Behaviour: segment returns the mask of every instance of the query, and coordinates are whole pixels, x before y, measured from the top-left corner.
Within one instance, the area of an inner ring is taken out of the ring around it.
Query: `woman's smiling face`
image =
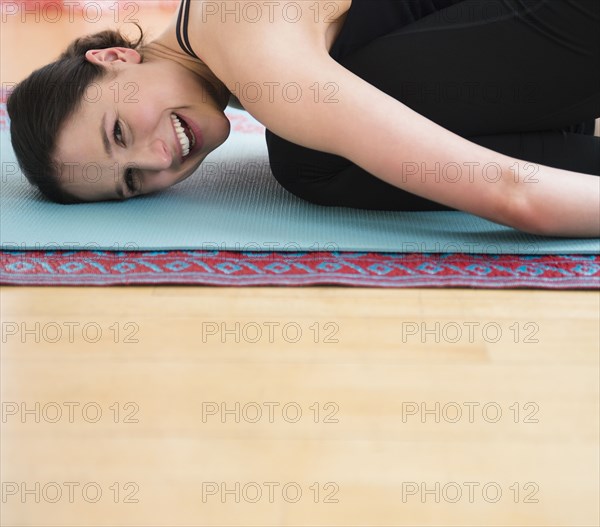
[[[105,66],[109,73],[101,80],[90,85],[81,104],[64,124],[57,139],[54,160],[60,168],[59,185],[70,194],[84,201],[120,200],[165,189],[189,177],[209,153],[225,142],[230,132],[230,122],[198,77],[178,63],[170,61],[142,61],[139,52],[126,48],[107,48],[87,51],[86,60]]]

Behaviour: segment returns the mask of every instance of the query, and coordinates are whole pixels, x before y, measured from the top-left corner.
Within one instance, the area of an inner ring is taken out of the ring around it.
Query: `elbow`
[[[504,224],[523,232],[530,234],[542,236],[552,236],[555,231],[555,225],[553,225],[553,217],[548,215],[546,210],[538,203],[536,203],[520,188],[521,192],[516,191],[509,201],[507,206],[503,212],[505,219]]]
[[[526,187],[523,184],[515,182],[507,178],[508,183],[501,191],[503,197],[498,197],[497,203],[501,203],[501,205],[496,211],[497,221],[502,224],[526,233],[541,236],[552,236],[556,228],[554,215],[550,215],[544,203],[540,201],[539,197],[535,196],[532,188]]]
[[[532,209],[525,209],[527,210],[520,211],[515,218],[515,222],[513,226],[515,228],[526,233],[541,236],[551,236],[555,234],[551,224],[551,221],[546,217]]]

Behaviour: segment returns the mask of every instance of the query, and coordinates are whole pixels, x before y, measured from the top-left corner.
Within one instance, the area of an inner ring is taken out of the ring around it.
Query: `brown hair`
[[[11,142],[20,167],[29,182],[38,188],[47,199],[62,204],[83,202],[62,189],[59,183],[60,168],[53,160],[57,136],[64,122],[79,108],[86,90],[91,83],[104,77],[106,70],[100,66],[89,62],[85,57],[87,50],[114,47],[123,47],[140,50],[145,35],[139,25],[135,24],[140,32],[140,38],[135,42],[131,42],[118,31],[108,30],[79,38],[72,42],[56,61],[36,70],[14,88],[8,97],[7,108],[10,120]]]

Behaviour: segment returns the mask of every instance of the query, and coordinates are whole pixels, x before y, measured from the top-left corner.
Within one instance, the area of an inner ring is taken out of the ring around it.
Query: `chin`
[[[221,140],[217,146],[217,147],[222,145],[229,137],[231,133],[231,125],[230,121],[226,118],[226,124],[223,129],[223,133],[221,135]]]

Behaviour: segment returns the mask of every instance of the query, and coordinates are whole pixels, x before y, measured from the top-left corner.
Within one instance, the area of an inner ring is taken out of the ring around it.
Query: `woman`
[[[600,114],[600,3],[595,0],[461,0],[218,1],[184,0],[165,32],[148,45],[131,44],[114,32],[105,32],[75,41],[56,63],[36,71],[14,90],[8,102],[12,142],[23,172],[49,198],[62,203],[129,198],[162,190],[190,176],[206,156],[226,140],[231,129],[223,112],[234,93],[247,111],[267,127],[266,137],[273,174],[288,191],[317,204],[387,210],[463,210],[530,233],[559,236],[598,237],[600,231],[600,138],[578,133]]]

